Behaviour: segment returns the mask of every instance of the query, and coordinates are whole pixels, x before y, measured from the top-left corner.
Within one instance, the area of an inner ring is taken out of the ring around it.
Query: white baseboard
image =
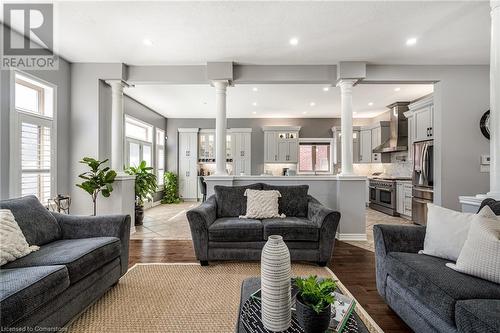
[[[366,241],[367,239],[367,237],[365,233],[359,233],[361,234],[355,233],[337,233],[336,239],[343,241]]]

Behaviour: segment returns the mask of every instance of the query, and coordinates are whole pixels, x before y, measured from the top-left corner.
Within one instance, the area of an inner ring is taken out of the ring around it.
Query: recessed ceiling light
[[[310,102],[309,106],[310,105],[312,107],[313,107],[317,104],[314,102]]]
[[[358,113],[355,111],[354,110],[353,115],[356,115]]]
[[[258,112],[254,111],[251,113],[255,115],[255,114]]]
[[[402,89],[399,87],[397,87],[393,90],[396,92],[400,91]]]
[[[298,38],[294,37],[295,38],[291,38],[289,41],[290,45],[295,46],[297,46],[299,42]]]
[[[323,87],[323,91],[327,92],[328,90],[329,92],[329,87]]]
[[[257,92],[258,90],[258,88],[257,87],[253,87],[252,90],[252,91]]]
[[[417,41],[417,38],[412,37],[412,38],[407,39],[406,41],[406,45],[408,46],[412,46],[416,45]]]
[[[143,44],[147,46],[152,46],[153,44],[152,40],[151,40],[147,38],[143,40]]]
[[[368,106],[372,106],[375,104],[372,102],[370,102],[369,101]]]
[[[304,111],[301,113],[306,114],[307,114],[307,111]]]
[[[258,105],[257,102],[253,102],[252,104],[253,106],[257,106]]]

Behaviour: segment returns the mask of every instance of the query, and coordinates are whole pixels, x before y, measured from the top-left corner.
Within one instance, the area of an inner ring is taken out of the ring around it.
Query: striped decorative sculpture
[[[281,235],[270,235],[263,249],[261,259],[261,286],[262,308],[262,321],[265,328],[271,331],[284,331],[289,328],[291,321],[291,274],[290,253]]]

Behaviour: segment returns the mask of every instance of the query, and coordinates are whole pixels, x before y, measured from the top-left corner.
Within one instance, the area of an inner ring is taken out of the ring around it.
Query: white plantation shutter
[[[43,125],[22,121],[21,126],[21,192],[22,196],[33,194],[37,196],[42,203],[46,203],[51,196],[51,162],[52,158],[51,149],[51,128]]]
[[[15,112],[13,116],[14,120],[12,129],[13,134],[11,168],[12,173],[11,180],[13,196],[36,195],[42,204],[47,204],[48,199],[55,196],[55,142],[56,142],[53,116],[54,112],[53,107],[54,89],[41,82],[38,84],[35,78],[31,78],[15,73]],[[40,96],[44,96],[35,99],[33,91]],[[35,105],[36,101],[40,104]]]

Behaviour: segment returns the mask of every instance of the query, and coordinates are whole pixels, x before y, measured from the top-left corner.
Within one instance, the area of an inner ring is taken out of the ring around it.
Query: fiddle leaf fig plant
[[[93,215],[96,216],[96,203],[99,193],[101,192],[103,197],[109,197],[113,189],[112,184],[114,181],[117,173],[109,167],[102,168],[102,165],[108,162],[108,159],[100,161],[90,157],[84,157],[79,163],[85,164],[91,169],[79,175],[78,177],[84,180],[81,184],[76,184],[76,186],[82,189],[91,195],[93,204]]]
[[[295,283],[298,288],[298,295],[303,304],[305,304],[319,314],[335,301],[333,293],[336,288],[336,282],[330,278],[318,280],[317,276],[310,276],[306,278],[301,278],[299,277],[295,279]]]
[[[136,206],[143,207],[145,200],[151,200],[153,195],[157,190],[157,179],[156,175],[152,172],[153,168],[146,165],[146,161],[142,160],[140,164],[136,167],[131,166],[124,171],[128,174],[135,176],[135,186]]]

